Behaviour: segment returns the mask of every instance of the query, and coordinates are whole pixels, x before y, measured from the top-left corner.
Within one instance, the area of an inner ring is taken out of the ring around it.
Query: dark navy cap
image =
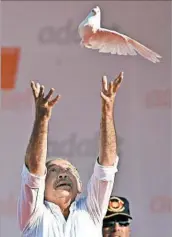
[[[106,215],[104,219],[104,221],[112,221],[118,217],[118,218],[121,217],[126,217],[130,219],[132,219],[132,217],[130,213],[129,201],[126,198],[117,196],[111,196],[109,203],[108,208]]]

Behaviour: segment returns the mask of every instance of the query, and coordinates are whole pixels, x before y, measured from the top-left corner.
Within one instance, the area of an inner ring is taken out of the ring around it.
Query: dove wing
[[[125,35],[119,33],[115,31],[108,30],[108,29],[101,28],[96,30],[96,31],[91,37],[89,41],[90,44],[92,49],[97,49],[102,53],[108,53],[122,55],[137,55],[137,53],[138,53],[145,58],[155,63],[160,61],[157,59],[162,57],[138,42],[132,39]]]

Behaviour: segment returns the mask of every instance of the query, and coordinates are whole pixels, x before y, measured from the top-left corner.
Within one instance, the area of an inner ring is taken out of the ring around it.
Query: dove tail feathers
[[[160,62],[159,58],[163,58],[160,55],[154,52],[148,48],[138,42],[134,40],[129,38],[128,41],[128,42],[134,49],[136,51],[142,56],[147,59],[153,62],[153,63]]]

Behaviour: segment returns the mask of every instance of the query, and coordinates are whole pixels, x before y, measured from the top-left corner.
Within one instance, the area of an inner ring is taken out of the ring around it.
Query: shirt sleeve
[[[47,169],[44,176],[38,176],[31,173],[29,171],[25,165],[23,165],[23,167],[21,175],[21,185],[19,198],[17,208],[17,213],[19,226],[21,231],[24,231],[27,226],[33,224],[37,218],[41,215],[43,211],[44,201],[45,179],[47,171]]]
[[[98,161],[96,161],[93,174],[88,184],[87,189],[87,195],[86,202],[89,213],[94,222],[101,224],[103,219],[106,214],[110,197],[112,192],[114,181],[115,175],[118,170],[117,167],[119,159],[117,155],[116,161],[113,166],[103,166],[98,163]]]

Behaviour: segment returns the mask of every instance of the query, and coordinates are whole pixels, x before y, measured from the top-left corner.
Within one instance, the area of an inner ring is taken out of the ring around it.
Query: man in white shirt
[[[123,77],[123,72],[114,80],[108,83],[105,75],[102,80],[102,89],[101,93],[102,103],[102,110],[100,132],[100,141],[99,158],[96,160],[93,173],[88,185],[86,197],[75,199],[80,192],[82,187],[79,175],[75,167],[69,161],[62,159],[57,159],[46,162],[47,148],[48,125],[53,107],[60,98],[58,94],[54,99],[50,99],[55,89],[49,91],[48,95],[44,96],[44,87],[31,81],[31,85],[35,101],[35,120],[30,140],[27,149],[22,174],[21,190],[18,205],[18,220],[21,233],[23,237],[101,237],[103,220],[105,216],[113,186],[115,174],[117,170],[118,159],[116,151],[116,136],[113,118],[114,112],[114,104],[117,91],[121,83]]]

